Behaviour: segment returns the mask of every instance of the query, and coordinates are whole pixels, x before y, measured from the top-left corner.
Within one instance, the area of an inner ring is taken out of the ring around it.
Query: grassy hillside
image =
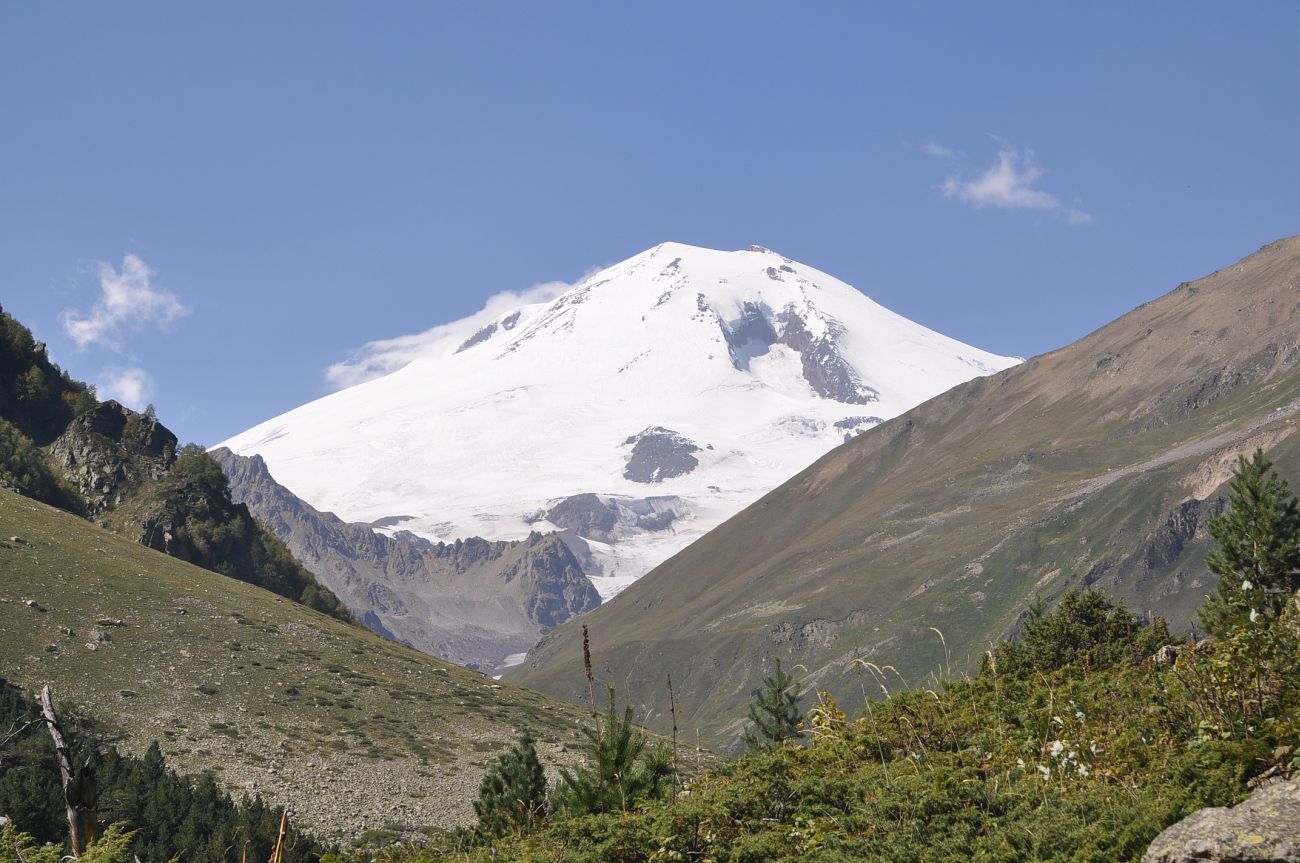
[[[996,375],[966,383],[838,448],[584,618],[604,674],[662,730],[668,723],[665,672],[674,676],[680,725],[722,747],[737,741],[749,694],[777,656],[809,668],[811,684],[839,693],[854,691],[853,658],[895,665],[911,685],[922,684],[933,671],[967,670],[989,645],[1017,628],[1035,594],[1052,601],[1074,586],[1095,585],[1185,627],[1211,582],[1204,568],[1205,524],[1237,453],[1268,447],[1285,474],[1300,471],[1300,447],[1293,436],[1300,407],[1300,237],[1272,244],[1232,267],[1179,288],[1067,347]],[[570,623],[551,632],[511,678],[562,697],[579,698],[582,684],[568,672],[580,657],[580,631]]]
[[[49,681],[59,696],[75,701],[110,727],[123,749],[140,753],[156,738],[172,766],[187,772],[213,769],[223,787],[238,793],[255,791],[292,809],[296,818],[326,834],[351,834],[386,825],[409,831],[427,824],[453,825],[471,817],[470,804],[485,764],[526,725],[538,736],[542,758],[553,763],[571,757],[560,749],[579,741],[576,708],[429,657],[275,595],[144,548],[71,515],[7,491],[0,491],[0,668],[4,677],[32,690]]]
[[[476,846],[451,837],[425,850],[393,849],[379,859],[389,861],[563,861],[567,863],[652,863],[656,861],[799,861],[903,863],[1057,861],[1079,863],[1138,861],[1161,831],[1199,808],[1234,804],[1265,779],[1300,770],[1300,607],[1295,596],[1281,620],[1266,615],[1201,645],[1158,651],[1173,639],[1161,621],[1151,625],[1093,591],[1068,595],[1051,614],[1031,617],[1020,642],[997,644],[976,674],[925,690],[901,690],[891,668],[859,663],[859,692],[840,701],[858,716],[846,715],[829,695],[806,693],[805,745],[768,747],[710,771],[665,800],[600,814],[554,813],[545,825]],[[1217,835],[1219,831],[1202,823],[1200,836]]]

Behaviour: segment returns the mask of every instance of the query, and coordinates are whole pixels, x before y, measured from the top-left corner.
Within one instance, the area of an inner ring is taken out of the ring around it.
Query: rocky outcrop
[[[1161,833],[1151,845],[1142,859],[1144,863],[1300,863],[1300,779],[1275,783],[1260,790],[1237,807],[1201,809]]]
[[[624,440],[624,446],[633,446],[622,477],[641,483],[655,483],[670,478],[688,474],[699,465],[699,460],[693,455],[702,448],[693,441],[672,430],[659,426],[653,426]]]
[[[682,498],[675,496],[655,496],[643,498],[597,495],[591,492],[564,498],[544,512],[545,519],[560,529],[572,531],[582,538],[607,543],[617,542],[639,532],[667,530],[678,519],[690,514]]]
[[[822,335],[814,335],[803,316],[792,307],[788,307],[778,314],[762,304],[747,301],[742,304],[739,317],[731,321],[719,321],[733,366],[739,370],[748,370],[752,359],[768,354],[774,344],[787,346],[799,356],[804,378],[813,391],[820,397],[850,404],[866,404],[880,400],[879,392],[863,383],[858,373],[839,352],[837,343],[845,334],[844,327],[832,319],[823,319],[821,323],[825,330]],[[780,281],[785,274],[795,272],[787,264],[779,268],[771,267],[767,270],[769,278]],[[703,309],[705,301],[702,294],[699,300]]]
[[[882,423],[883,419],[877,416],[853,416],[835,422],[834,427],[843,431],[844,435],[844,442],[848,442],[858,435],[873,427]]]
[[[749,370],[751,358],[767,354],[771,347],[777,340],[777,335],[770,321],[770,311],[754,302],[744,302],[741,309],[741,315],[737,320],[725,323],[722,329],[733,365],[739,370]]]
[[[82,413],[71,421],[67,428],[50,446],[51,459],[63,477],[77,489],[86,501],[87,513],[93,518],[121,504],[134,488],[144,481],[162,479],[176,461],[177,437],[154,418],[131,410],[111,400]]]
[[[858,374],[837,350],[836,341],[844,335],[843,327],[833,322],[826,322],[827,333],[819,337],[813,334],[802,317],[790,311],[779,341],[799,353],[804,378],[816,393],[822,397],[850,404],[866,404],[879,401],[879,392],[862,382]]]
[[[234,499],[246,505],[368,628],[428,653],[480,670],[493,671],[504,664],[507,656],[527,651],[548,629],[600,604],[599,596],[571,551],[557,535],[534,533],[522,541],[504,542],[473,538],[437,544],[403,531],[389,536],[366,525],[346,523],[332,514],[318,511],[273,480],[262,458],[237,456],[224,448],[210,452],[229,478]]]

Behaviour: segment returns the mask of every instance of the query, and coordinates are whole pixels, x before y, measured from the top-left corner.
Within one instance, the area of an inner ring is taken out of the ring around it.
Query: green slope
[[[734,744],[743,723],[745,702],[775,655],[807,668],[809,685],[846,695],[859,689],[849,667],[855,655],[892,665],[914,686],[933,672],[959,671],[1015,626],[1035,593],[1051,600],[1075,585],[1093,584],[1185,626],[1211,583],[1204,570],[1205,522],[1237,453],[1261,445],[1273,450],[1283,473],[1300,475],[1300,451],[1292,436],[1300,396],[1300,237],[1274,243],[1232,267],[1177,289],[1067,347],[999,374],[960,386],[840,447],[586,617],[599,667],[635,703],[649,710],[651,727],[667,726],[666,672],[672,672],[680,725],[718,745]],[[551,632],[511,678],[562,697],[580,696],[580,631],[570,623]]]
[[[530,691],[445,663],[267,592],[144,548],[69,514],[0,489],[0,675],[33,690],[49,681],[59,696],[77,702],[108,725],[126,750],[139,752],[157,738],[172,765],[184,771],[215,770],[219,781],[232,792],[257,791],[272,801],[290,806],[296,820],[329,834],[354,834],[368,827],[392,826],[409,831],[427,824],[451,825],[472,818],[470,806],[485,764],[526,725],[539,737],[541,755],[553,763],[571,758],[560,749],[578,740],[577,710]]]

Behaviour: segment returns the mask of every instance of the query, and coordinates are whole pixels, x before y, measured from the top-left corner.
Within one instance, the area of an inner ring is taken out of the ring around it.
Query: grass
[[[823,692],[806,715],[803,745],[786,745],[742,756],[698,776],[677,794],[610,814],[576,815],[560,812],[531,833],[475,842],[463,835],[438,836],[428,848],[394,846],[349,855],[349,860],[406,863],[514,861],[580,863],[819,861],[878,861],[882,863],[1015,863],[1026,860],[1089,863],[1138,860],[1160,831],[1201,807],[1235,804],[1261,776],[1300,770],[1295,748],[1300,739],[1300,605],[1281,622],[1263,623],[1258,631],[1223,633],[1217,643],[1181,647],[1176,665],[1160,665],[1148,657],[1172,638],[1162,625],[1148,625],[1095,593],[1071,595],[1056,611],[1029,624],[1020,643],[999,645],[977,674],[924,689],[903,690],[864,704],[858,718],[848,716]],[[1238,686],[1205,674],[1226,662],[1260,674],[1261,707],[1224,725],[1204,696]],[[889,669],[866,661],[850,663],[875,683],[895,680]],[[1243,663],[1239,649],[1263,635],[1270,646]]]
[[[0,493],[0,674],[32,691],[49,681],[57,695],[85,707],[126,750],[140,752],[158,738],[170,763],[185,773],[220,768],[220,782],[235,794],[256,791],[292,808],[304,822],[333,834],[356,832],[367,811],[386,811],[411,833],[426,824],[455,825],[472,816],[470,805],[481,771],[482,755],[509,743],[525,724],[542,737],[580,748],[580,710],[538,694],[441,661],[333,619],[271,593],[151,551],[68,514],[5,491]],[[346,806],[338,803],[341,788],[309,779],[327,767],[348,776]],[[574,758],[553,744],[541,750],[553,762],[566,763]],[[103,620],[122,620],[107,639],[93,639]]]

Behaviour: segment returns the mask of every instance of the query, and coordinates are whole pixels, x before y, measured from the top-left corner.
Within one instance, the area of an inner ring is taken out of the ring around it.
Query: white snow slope
[[[473,536],[506,540],[556,528],[543,513],[566,496],[590,492],[614,498],[677,497],[658,504],[682,516],[662,530],[624,525],[609,542],[590,541],[592,582],[606,599],[852,435],[978,375],[993,373],[1019,361],[978,350],[901,318],[837,279],[759,247],[728,253],[667,242],[589,277],[556,298],[493,315],[486,312],[444,327],[413,361],[391,374],[344,389],[256,426],[220,444],[242,455],[262,454],[275,478],[309,503],[350,521],[375,522],[440,541]],[[634,446],[628,439],[654,426],[678,433],[651,443],[699,446],[675,467],[699,463],[681,476],[649,456],[638,481],[624,477]]]

